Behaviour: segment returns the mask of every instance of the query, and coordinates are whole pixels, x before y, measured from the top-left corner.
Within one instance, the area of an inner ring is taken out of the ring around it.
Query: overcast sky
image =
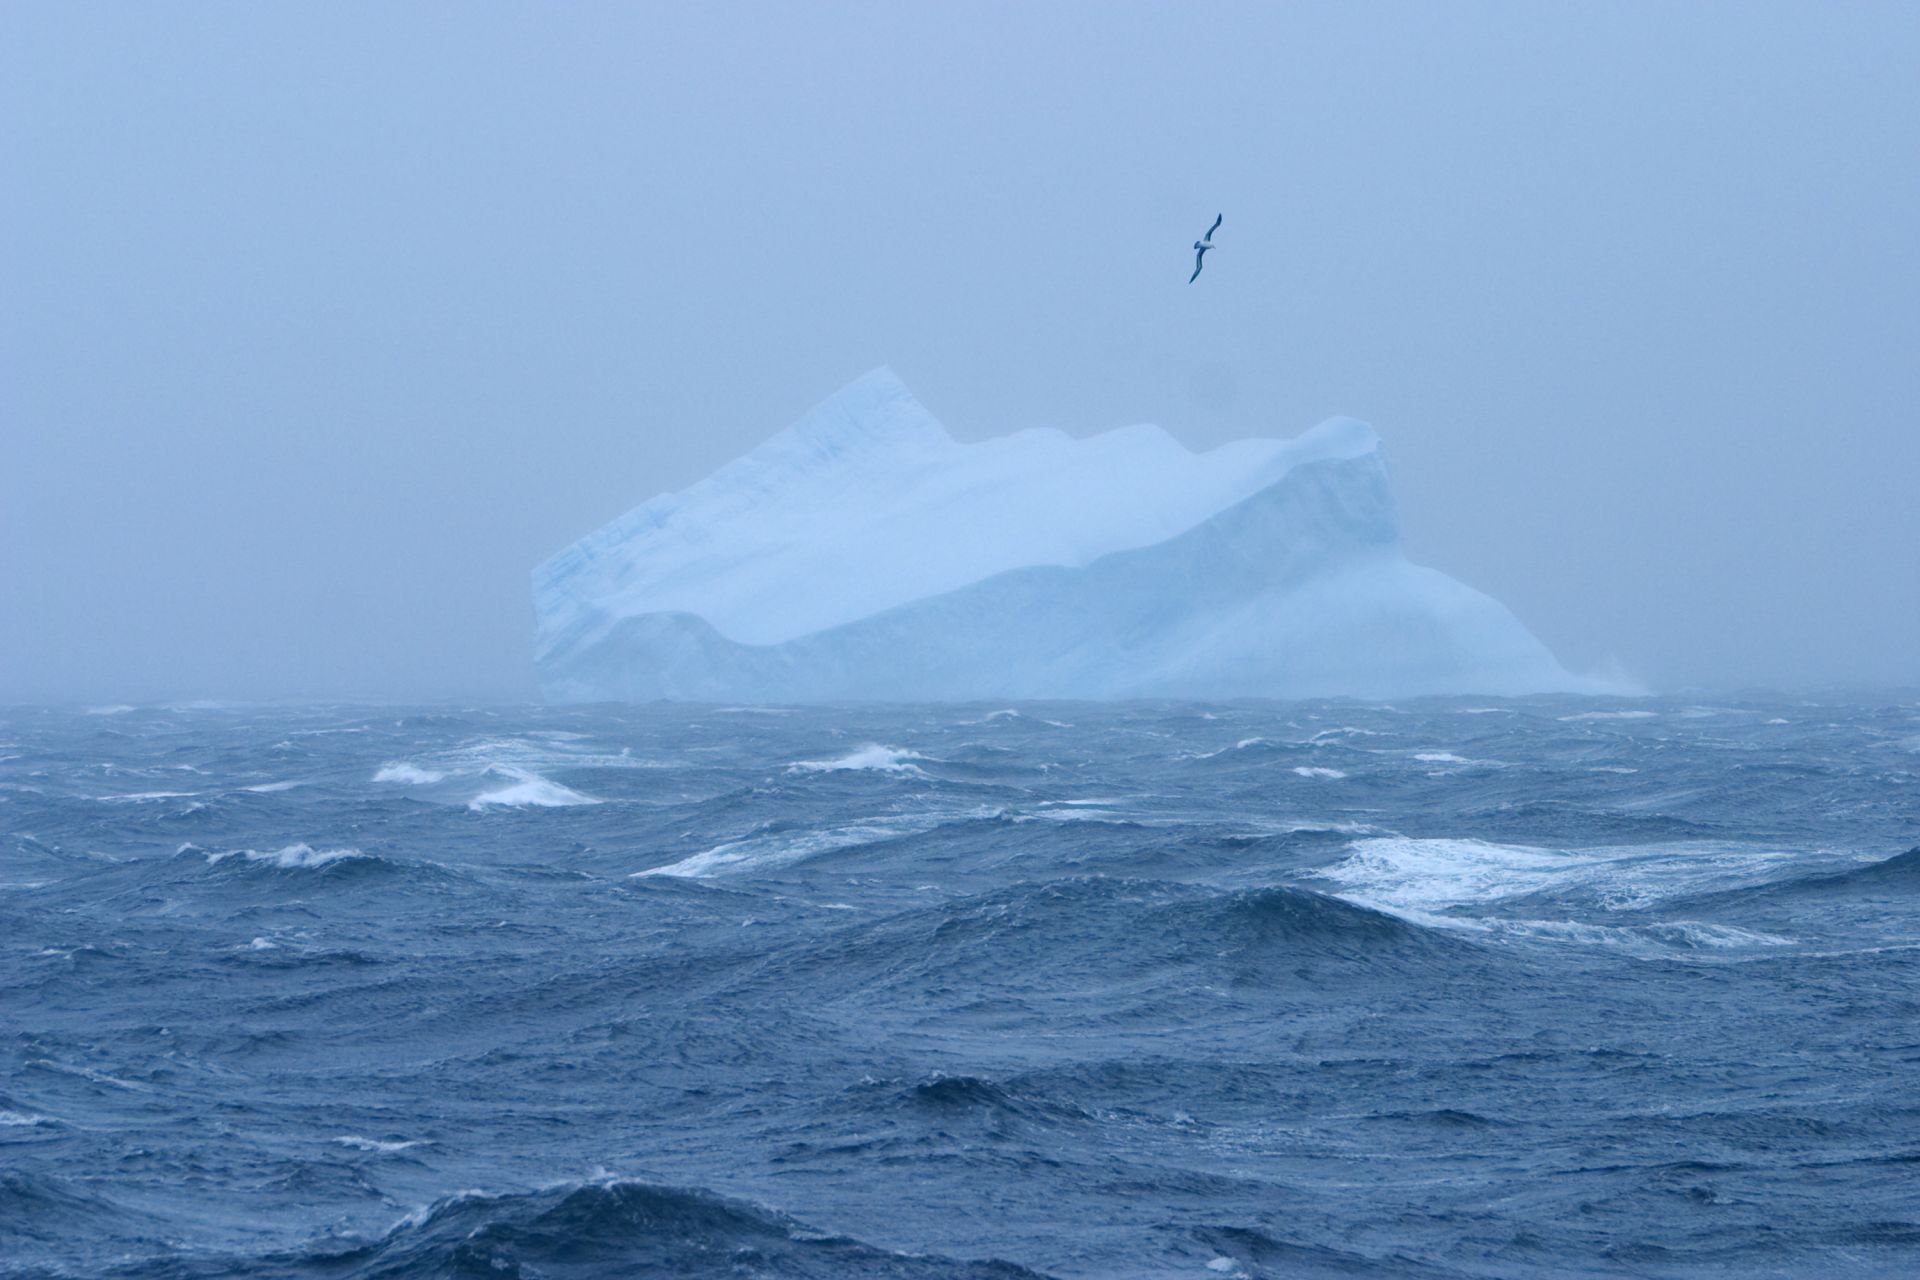
[[[963,440],[1044,424],[1080,434],[1151,420],[1198,449],[1244,435],[1292,435],[1336,412],[1373,421],[1393,462],[1410,554],[1500,598],[1575,670],[1612,662],[1655,687],[1920,683],[1920,5],[1908,4],[409,4],[8,4],[0,20],[0,700],[305,697],[531,698],[529,568],[652,494],[697,481],[871,366],[888,363]],[[1188,247],[1218,211],[1226,222],[1196,286]]]

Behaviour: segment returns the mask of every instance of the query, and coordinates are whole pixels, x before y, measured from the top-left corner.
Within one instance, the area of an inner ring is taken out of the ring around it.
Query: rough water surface
[[[674,707],[535,709],[199,708],[0,712],[0,1276],[1142,1276],[1915,1275],[1920,1254],[1920,704],[1774,701],[1541,700],[840,708]]]

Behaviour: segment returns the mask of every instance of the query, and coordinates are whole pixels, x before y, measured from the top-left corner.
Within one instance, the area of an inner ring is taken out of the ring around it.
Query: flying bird
[[[1190,284],[1197,278],[1201,271],[1205,252],[1212,248],[1212,236],[1219,227],[1223,219],[1223,215],[1217,215],[1215,221],[1201,240],[1195,242],[1196,259],[1194,270],[1189,279]]]

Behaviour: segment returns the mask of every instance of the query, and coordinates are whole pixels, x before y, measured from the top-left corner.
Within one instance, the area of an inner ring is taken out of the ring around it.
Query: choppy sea
[[[1920,703],[1906,700],[1564,700],[792,708],[115,708],[0,711],[0,1274],[8,1277],[799,1276],[1914,1276],[1920,1256]]]

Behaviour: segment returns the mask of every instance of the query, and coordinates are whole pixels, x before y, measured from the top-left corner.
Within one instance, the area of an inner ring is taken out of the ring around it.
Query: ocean
[[[422,708],[217,706],[0,711],[0,1277],[723,1277],[1914,1276],[1920,1256],[1920,701],[1889,698],[1563,699],[839,707]]]

